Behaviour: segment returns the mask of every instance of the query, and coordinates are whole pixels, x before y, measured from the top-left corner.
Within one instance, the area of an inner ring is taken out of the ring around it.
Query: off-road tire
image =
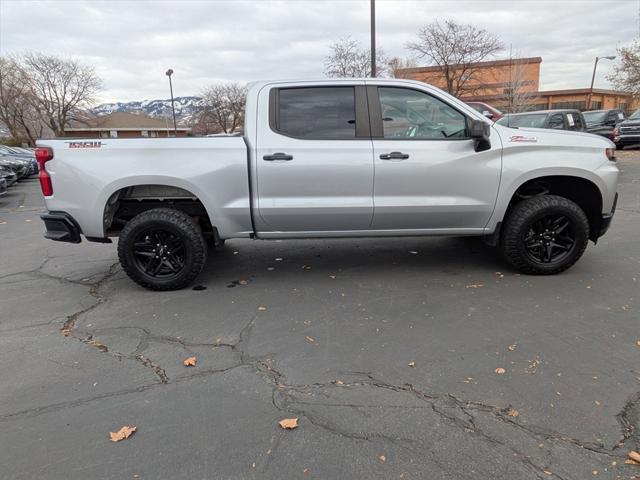
[[[589,222],[585,213],[577,204],[566,198],[554,195],[541,195],[524,200],[514,205],[507,215],[502,227],[500,246],[507,261],[522,273],[534,275],[553,275],[566,270],[576,263],[584,253],[589,239]],[[528,252],[525,243],[525,237],[534,223],[549,215],[563,215],[571,222],[575,244],[565,257],[555,262],[543,263],[534,260]]]
[[[121,231],[118,246],[118,253],[120,264],[127,275],[135,282],[147,289],[161,291],[175,290],[183,288],[192,282],[202,270],[206,262],[207,250],[207,245],[200,227],[185,213],[171,208],[158,208],[143,212],[131,219]],[[182,268],[174,275],[167,278],[155,278],[145,273],[136,261],[134,250],[134,243],[139,235],[149,229],[156,229],[167,232],[178,237],[183,242],[184,255]]]

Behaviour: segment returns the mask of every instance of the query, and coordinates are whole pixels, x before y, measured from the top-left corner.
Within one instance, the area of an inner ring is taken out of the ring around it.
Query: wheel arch
[[[503,222],[510,209],[521,200],[539,195],[551,194],[561,196],[570,200],[580,206],[589,219],[590,239],[596,242],[602,219],[603,195],[603,188],[602,181],[597,176],[578,169],[578,172],[557,173],[552,171],[520,178],[502,197],[506,200],[501,206],[501,211],[497,219],[497,223]]]

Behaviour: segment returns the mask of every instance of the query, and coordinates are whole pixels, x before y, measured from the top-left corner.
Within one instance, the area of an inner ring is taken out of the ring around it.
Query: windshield
[[[640,119],[640,110],[638,110],[632,114],[629,118],[630,119],[635,120]]]
[[[599,123],[604,123],[606,120],[608,115],[607,111],[602,112],[594,111],[592,112],[583,112],[583,115],[588,125]]]
[[[516,127],[522,127],[543,128],[547,114],[543,112],[543,114],[510,115],[505,116],[498,121],[497,124],[505,126]]]

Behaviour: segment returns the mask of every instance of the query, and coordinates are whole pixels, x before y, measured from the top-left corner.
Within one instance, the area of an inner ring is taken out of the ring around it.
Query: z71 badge
[[[71,142],[64,142],[69,144],[69,148],[101,148],[104,144],[100,141],[69,141]]]

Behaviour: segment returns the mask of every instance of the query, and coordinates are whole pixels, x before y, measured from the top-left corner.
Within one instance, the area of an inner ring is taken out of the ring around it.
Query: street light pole
[[[171,68],[166,71],[166,74],[169,78],[170,91],[171,97],[172,112],[173,116],[174,130],[174,136],[177,137],[177,127],[175,111],[174,100],[171,77],[174,72]]]
[[[370,26],[371,44],[370,48],[371,56],[371,77],[376,77],[376,45],[375,38],[376,34],[375,29],[375,0],[370,0]]]
[[[594,83],[596,74],[597,67],[599,59],[604,59],[613,60],[617,57],[613,56],[606,56],[602,57],[596,57],[595,60],[590,87],[585,107],[585,110],[591,110],[591,103],[593,92]]]

